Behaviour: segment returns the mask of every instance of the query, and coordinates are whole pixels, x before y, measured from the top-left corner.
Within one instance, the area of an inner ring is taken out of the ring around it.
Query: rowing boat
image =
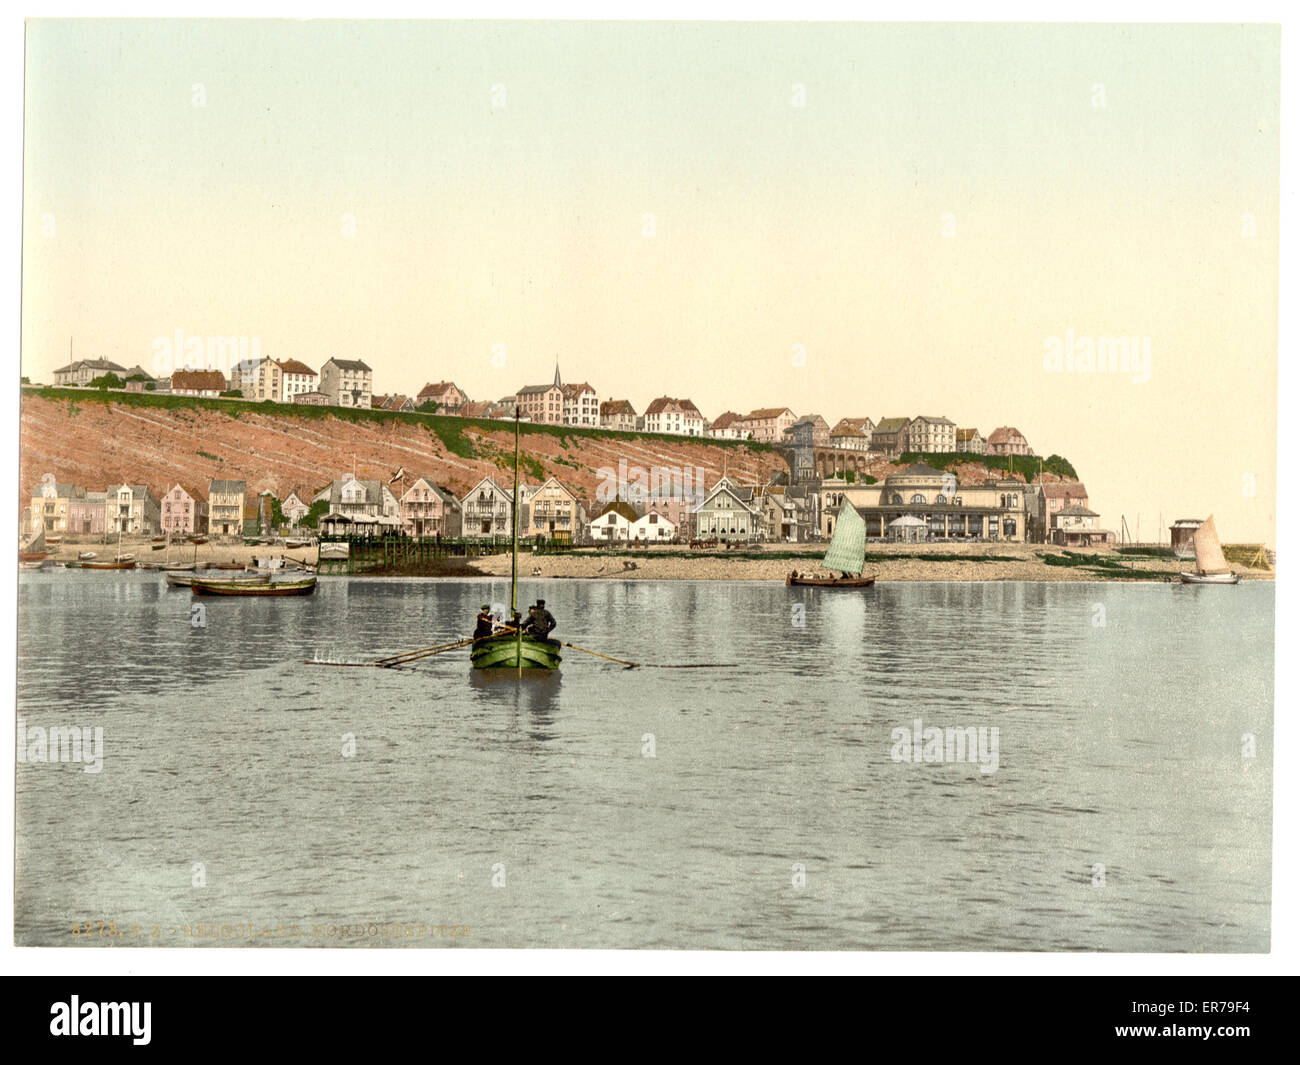
[[[555,670],[561,664],[560,642],[530,635],[508,632],[500,635],[479,640],[471,651],[471,661],[475,669],[501,668]]]
[[[243,578],[210,579],[195,576],[190,584],[193,595],[226,596],[249,596],[280,597],[310,595],[315,591],[318,579],[314,576],[307,579],[275,582]]]
[[[175,588],[190,588],[195,578],[194,571],[170,571],[165,574],[166,585]],[[240,581],[250,583],[266,583],[270,581],[270,574],[251,574],[228,578],[219,578],[223,581]]]

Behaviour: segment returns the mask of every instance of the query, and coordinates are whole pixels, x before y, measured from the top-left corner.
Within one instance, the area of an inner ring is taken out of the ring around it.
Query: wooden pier
[[[319,538],[318,572],[322,575],[435,575],[446,570],[447,560],[472,558],[509,552],[510,539],[485,539],[413,538],[402,536],[358,536],[326,535]],[[346,557],[330,558],[331,552],[341,554],[346,548]]]

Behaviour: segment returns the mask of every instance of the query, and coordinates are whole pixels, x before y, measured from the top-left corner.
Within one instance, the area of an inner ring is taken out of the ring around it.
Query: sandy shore
[[[1043,555],[1094,554],[1134,570],[1140,579],[1177,579],[1178,571],[1191,569],[1190,561],[1125,555],[1106,549],[1072,552],[1035,545],[1013,544],[870,544],[867,571],[882,581],[1091,581],[1126,579],[1122,571],[1102,571],[1086,566],[1051,565],[1043,561]],[[809,574],[825,575],[818,565],[823,549],[816,549],[797,559],[790,559],[788,547],[749,548],[748,554],[774,553],[788,557],[740,558],[716,551],[689,554],[679,547],[607,553],[594,550],[564,555],[520,554],[519,573],[526,578],[539,568],[541,577],[587,579],[783,581],[793,568]],[[249,547],[240,542],[210,542],[197,548],[198,563],[250,563],[254,556],[282,556],[309,564],[317,562],[317,547],[291,549],[281,545]],[[194,545],[173,544],[171,550],[152,551],[149,538],[123,537],[122,552],[134,554],[137,563],[189,563],[195,559]],[[447,560],[449,573],[502,577],[510,574],[510,555]],[[74,561],[79,551],[95,551],[101,560],[109,560],[118,552],[116,539],[106,545],[93,538],[67,539],[48,556],[58,562]],[[1274,572],[1233,566],[1244,580],[1273,580]]]
[[[1085,566],[1052,565],[1043,561],[1043,554],[1058,556],[1068,554],[1064,550],[1019,544],[939,545],[871,545],[865,573],[875,574],[880,581],[1094,581],[1131,579],[1120,571],[1104,572]],[[616,554],[520,555],[520,576],[538,575],[547,578],[681,580],[783,581],[792,570],[820,576],[828,575],[819,566],[821,551],[803,558],[735,558],[719,552],[701,552],[695,557],[665,557],[652,550]],[[1176,580],[1179,572],[1191,569],[1192,563],[1182,560],[1121,555],[1113,551],[1096,549],[1075,554],[1096,554],[1136,571],[1134,578]],[[472,567],[483,574],[498,577],[510,575],[509,555],[472,559]],[[1233,566],[1243,579],[1273,579],[1273,572]],[[932,559],[909,557],[927,554],[946,557]],[[624,568],[630,561],[636,569]]]

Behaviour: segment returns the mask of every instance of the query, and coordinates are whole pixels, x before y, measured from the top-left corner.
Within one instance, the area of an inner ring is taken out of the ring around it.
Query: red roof
[[[226,378],[218,371],[178,371],[172,374],[171,382],[173,391],[225,391],[227,386]]]
[[[298,360],[291,359],[278,362],[278,364],[284,374],[308,375],[318,377],[318,373],[314,369]]]
[[[1015,440],[1026,440],[1022,433],[1014,427],[999,427],[992,432],[987,439],[987,443],[994,444],[1011,442]]]

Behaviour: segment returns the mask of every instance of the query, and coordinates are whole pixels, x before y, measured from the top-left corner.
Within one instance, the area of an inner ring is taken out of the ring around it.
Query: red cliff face
[[[452,453],[426,424],[294,416],[240,408],[238,418],[225,411],[186,406],[168,407],[23,395],[21,403],[20,505],[26,506],[44,474],[97,491],[122,481],[148,484],[158,496],[178,481],[205,489],[210,478],[245,480],[252,491],[272,490],[282,499],[292,490],[311,490],[354,470],[357,478],[388,480],[402,466],[410,478],[424,475],[460,495],[487,475],[501,476],[514,447],[512,426],[489,430],[448,418],[441,423],[460,429],[472,458]],[[552,474],[590,504],[605,476],[601,468],[617,471],[621,459],[630,467],[703,468],[705,483],[710,486],[725,472],[742,483],[766,484],[772,470],[787,470],[778,453],[681,440],[574,436],[563,438],[522,428],[521,437],[521,480],[535,484]]]

